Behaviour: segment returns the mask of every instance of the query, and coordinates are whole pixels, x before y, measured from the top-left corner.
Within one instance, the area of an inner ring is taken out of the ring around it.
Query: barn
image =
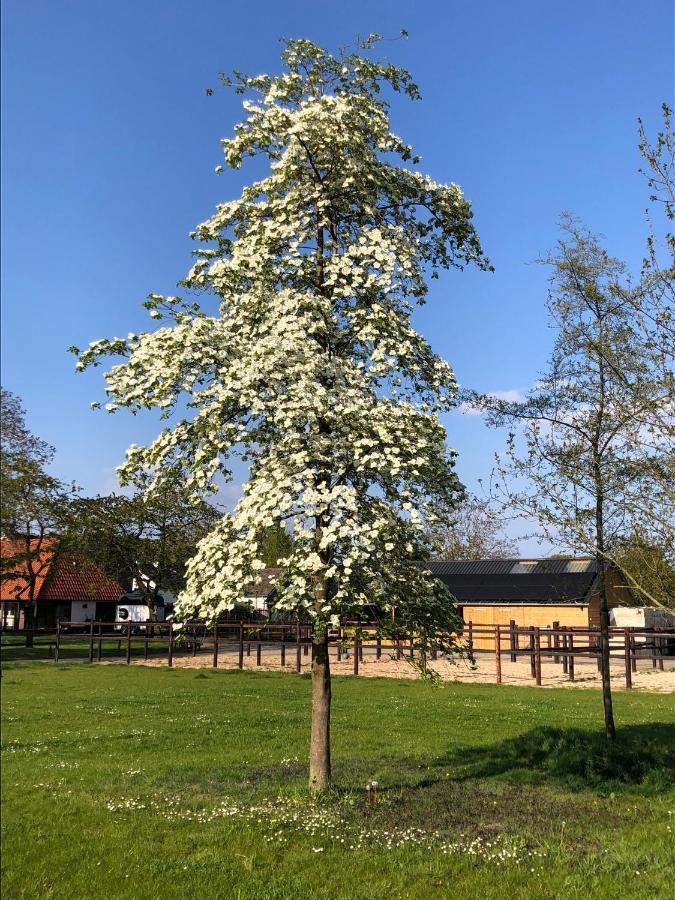
[[[0,623],[4,629],[23,629],[30,620],[31,594],[31,581],[36,626],[52,628],[58,619],[83,622],[93,620],[114,621],[117,601],[123,593],[123,588],[92,562],[75,553],[62,552],[48,539],[36,547],[31,540],[30,557],[22,559],[11,576],[2,578],[0,601]],[[26,553],[26,539],[1,538],[0,550],[4,559],[9,561],[16,555]]]
[[[599,627],[598,567],[594,558],[549,558],[537,559],[440,560],[427,563],[429,569],[448,589],[455,598],[464,622],[484,626],[507,625],[512,621],[519,626],[550,627],[556,621],[562,626]],[[607,576],[608,607],[634,605],[634,601],[618,570],[610,567]],[[493,639],[487,637],[482,640],[487,644]]]

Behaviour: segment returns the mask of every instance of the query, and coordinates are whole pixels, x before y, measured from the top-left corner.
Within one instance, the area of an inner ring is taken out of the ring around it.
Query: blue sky
[[[222,91],[207,99],[205,90],[222,70],[276,71],[281,36],[304,36],[332,48],[374,30],[393,37],[406,27],[410,39],[383,43],[381,54],[411,70],[422,90],[422,103],[396,102],[392,126],[422,154],[422,169],[439,181],[456,181],[474,204],[475,222],[496,273],[453,272],[434,284],[428,305],[416,317],[416,324],[453,365],[461,384],[488,391],[524,391],[544,365],[553,339],[545,316],[546,270],[530,263],[556,241],[559,212],[569,209],[607,237],[610,250],[637,268],[644,248],[646,189],[638,170],[636,118],[641,115],[652,133],[658,125],[660,104],[673,98],[673,0],[570,0],[546,3],[536,0],[342,2],[338,5],[295,0],[250,3],[129,0],[5,0],[3,13],[2,224],[2,384],[23,397],[31,429],[56,446],[55,473],[93,492],[114,489],[114,470],[129,443],[147,441],[155,431],[154,418],[90,412],[89,403],[102,397],[100,369],[76,377],[68,346],[149,327],[141,304],[148,292],[171,293],[191,264],[189,232],[218,202],[236,196],[251,170],[214,176],[221,159],[219,143],[240,116],[240,98]],[[447,417],[449,441],[460,452],[459,474],[470,488],[488,475],[503,439],[478,419],[457,412]]]

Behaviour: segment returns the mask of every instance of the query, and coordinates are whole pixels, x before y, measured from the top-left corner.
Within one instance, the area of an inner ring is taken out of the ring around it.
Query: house
[[[560,626],[597,627],[600,623],[597,562],[592,558],[551,558],[547,559],[499,559],[434,561],[424,564],[448,589],[455,598],[464,622],[482,626],[507,625],[513,620],[517,626],[551,627],[557,621]],[[607,574],[608,607],[634,605],[633,598],[616,568],[610,567]],[[482,640],[477,637],[475,646],[492,646],[492,639],[486,636]]]
[[[122,587],[107,575],[94,563],[73,552],[60,552],[54,541],[47,538],[39,544],[30,538],[30,559],[15,566],[11,577],[3,578],[0,584],[0,625],[5,629],[22,629],[30,619],[30,608],[34,605],[36,627],[54,627],[58,619],[82,622],[91,620],[114,621],[117,601],[124,592]],[[25,539],[4,538],[0,538],[0,553],[4,562],[19,554],[25,554],[27,547]]]

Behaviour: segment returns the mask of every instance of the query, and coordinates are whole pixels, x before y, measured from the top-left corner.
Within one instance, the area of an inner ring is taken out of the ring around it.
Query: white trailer
[[[675,628],[675,613],[669,610],[656,607],[616,607],[609,610],[610,623],[611,627],[644,629],[655,628]]]
[[[133,592],[120,598],[116,607],[115,626],[117,630],[123,630],[128,623],[132,623],[135,630],[143,630],[145,623],[151,621],[150,609],[143,596],[139,593]],[[161,601],[156,608],[156,622],[165,622],[165,616],[164,597],[157,597]]]

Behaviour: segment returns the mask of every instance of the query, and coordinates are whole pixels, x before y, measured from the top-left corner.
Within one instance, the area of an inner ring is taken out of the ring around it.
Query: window
[[[538,561],[536,560],[522,560],[514,564],[510,571],[510,574],[528,574],[532,572],[537,565]]]
[[[569,561],[565,569],[566,573],[573,573],[588,572],[592,567],[594,561],[587,559],[575,559]]]

